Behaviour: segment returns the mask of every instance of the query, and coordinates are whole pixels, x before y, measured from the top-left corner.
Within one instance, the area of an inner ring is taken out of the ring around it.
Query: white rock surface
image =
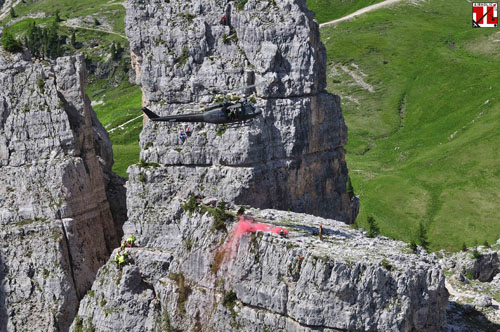
[[[170,1],[131,1],[127,3],[126,32],[130,42],[137,81],[142,86],[144,104],[162,115],[180,113],[205,106],[201,101],[213,101],[217,91],[229,90],[255,84],[256,87],[234,92],[232,97],[236,98],[253,93],[256,105],[263,110],[263,115],[247,127],[223,130],[212,124],[190,126],[194,133],[182,144],[178,138],[179,125],[152,123],[147,122],[141,136],[141,158],[150,163],[159,163],[164,171],[162,177],[173,177],[173,186],[180,188],[178,195],[199,194],[262,208],[274,208],[314,214],[351,223],[357,214],[358,199],[350,199],[346,191],[347,171],[343,147],[347,142],[347,132],[341,110],[339,97],[325,92],[326,51],[319,38],[319,28],[304,0],[266,2],[250,0],[240,9],[237,2],[212,0],[200,2]],[[230,26],[221,25],[220,20],[224,12],[230,22]],[[141,174],[137,169],[131,169],[131,175]]]
[[[179,217],[155,233],[166,233],[169,228],[171,236],[153,246],[134,248],[130,251],[133,262],[120,271],[111,260],[100,271],[92,289],[92,294],[85,297],[79,309],[79,326],[97,331],[122,331],[138,325],[137,331],[156,331],[160,328],[187,331],[198,331],[197,326],[216,331],[311,331],[320,329],[359,331],[439,331],[444,326],[447,297],[443,276],[434,257],[425,254],[413,255],[407,244],[383,238],[370,239],[340,222],[307,215],[271,210],[251,210],[256,219],[284,227],[291,231],[286,239],[271,233],[245,233],[239,241],[224,232],[213,230],[213,220],[209,215],[178,213]],[[312,234],[321,223],[325,234],[322,241]],[[230,292],[234,292],[236,299],[234,304],[225,302]],[[226,223],[229,232],[236,227],[234,223]],[[138,234],[139,244],[143,238]]]
[[[118,244],[119,236],[116,231],[106,191],[107,185],[113,181],[111,144],[107,134],[97,120],[84,91],[85,69],[83,56],[58,58],[54,63],[35,63],[21,55],[6,54],[2,49],[0,53],[0,171],[0,331],[66,331],[73,319],[80,299],[91,285],[99,268],[107,259],[111,250]]]

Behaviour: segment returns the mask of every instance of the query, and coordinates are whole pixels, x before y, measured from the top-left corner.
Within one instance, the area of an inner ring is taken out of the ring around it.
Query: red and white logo
[[[473,3],[472,12],[473,17],[472,18],[472,24],[474,28],[487,27],[498,27],[498,18],[497,13],[498,3]]]

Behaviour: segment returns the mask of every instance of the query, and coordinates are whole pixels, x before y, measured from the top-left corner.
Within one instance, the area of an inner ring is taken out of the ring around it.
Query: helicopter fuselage
[[[156,115],[147,108],[143,108],[144,111],[152,121],[173,122],[201,122],[217,124],[221,124],[243,122],[253,119],[263,112],[247,101],[234,103],[226,102],[206,107],[203,113],[195,113],[175,115],[165,116],[161,117]]]

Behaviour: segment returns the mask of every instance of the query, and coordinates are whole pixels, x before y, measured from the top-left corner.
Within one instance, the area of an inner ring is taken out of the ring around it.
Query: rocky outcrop
[[[256,84],[243,90],[263,111],[263,116],[250,126],[237,129],[198,124],[192,127],[193,133],[184,143],[177,140],[179,127],[146,122],[140,139],[142,162],[128,168],[127,196],[128,218],[123,227],[124,233],[135,232],[140,247],[130,249],[131,261],[120,269],[113,261],[115,255],[101,268],[91,289],[83,299],[71,330],[116,331],[315,331],[319,330],[372,331],[440,331],[444,325],[447,296],[443,276],[434,257],[423,253],[413,254],[406,244],[383,238],[370,239],[343,223],[353,221],[357,210],[356,200],[350,200],[346,191],[347,172],[343,147],[346,143],[346,129],[337,97],[325,92],[325,51],[319,40],[318,26],[302,1],[197,1],[128,1],[126,23],[137,80],[142,85],[145,104],[162,115],[179,113],[215,99],[213,89],[223,90]],[[265,231],[272,224],[289,230],[288,239],[273,233],[249,230],[243,221],[235,224],[235,211],[241,203],[254,207],[249,212]],[[194,196],[228,206],[232,211],[196,203]],[[261,209],[267,207],[304,212],[336,218],[340,221],[291,212]],[[219,21],[224,13],[230,25],[221,25]],[[316,233],[320,224],[324,226],[321,241]]]
[[[500,294],[500,280],[498,254],[500,247],[500,239],[494,246],[476,246],[465,251],[450,253],[443,251],[438,253],[441,257],[440,264],[446,276],[446,286],[450,294],[449,303],[447,310],[447,324],[444,331],[455,332],[463,332],[467,331],[482,332],[500,330],[500,306],[498,294]]]
[[[97,272],[119,241],[107,196],[106,186],[113,181],[111,144],[108,135],[98,121],[84,92],[85,69],[83,56],[58,58],[53,64],[34,62],[19,55],[12,55],[0,51],[0,189],[0,331],[66,331],[75,315],[79,300],[91,286]]]
[[[125,330],[144,331],[302,331],[332,330],[353,331],[440,331],[444,324],[447,293],[444,287],[444,279],[435,257],[422,252],[418,255],[412,253],[407,244],[383,238],[370,239],[340,222],[307,215],[271,210],[255,210],[249,211],[257,220],[289,229],[288,237],[284,238],[274,233],[245,231],[244,223],[225,222],[224,227],[210,216],[212,212],[185,212],[177,204],[178,219],[164,224],[157,232],[165,235],[152,246],[131,249],[132,262],[120,270],[111,260],[99,272],[91,291],[82,302],[72,330],[119,331]],[[320,224],[324,225],[322,241],[315,234]]]
[[[238,89],[229,98],[249,97],[263,111],[263,115],[249,126],[238,128],[198,124],[191,127],[193,135],[184,142],[178,141],[179,126],[147,122],[141,135],[141,158],[147,163],[157,163],[161,165],[164,177],[171,177],[173,186],[181,189],[177,194],[186,197],[190,193],[218,197],[238,204],[242,203],[261,208],[273,208],[309,213],[348,222],[354,221],[357,201],[351,201],[346,191],[347,171],[343,147],[347,141],[347,132],[342,115],[339,97],[325,92],[326,52],[320,41],[318,24],[313,20],[313,13],[307,10],[305,1],[207,1],[199,2],[171,1],[130,1],[127,6],[126,31],[129,40],[137,82],[142,86],[144,103],[161,115],[182,113],[189,109],[197,109],[228,95],[224,90]],[[147,185],[156,186],[161,177],[147,180]],[[228,25],[221,24],[220,19],[225,13]],[[130,218],[137,218],[137,210],[132,209]]]
[[[490,248],[483,247],[479,250],[475,249],[471,251],[477,250],[475,257],[472,252],[458,252],[448,257],[443,258],[441,262],[443,269],[453,271],[459,279],[461,278],[476,279],[481,282],[489,282],[500,272],[500,262],[498,256],[498,252]]]

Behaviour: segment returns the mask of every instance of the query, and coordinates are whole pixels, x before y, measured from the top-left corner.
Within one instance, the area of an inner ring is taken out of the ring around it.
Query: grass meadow
[[[432,249],[458,250],[464,242],[470,247],[474,241],[494,243],[500,236],[500,223],[498,211],[500,207],[500,104],[499,100],[500,82],[500,34],[498,29],[472,29],[471,3],[460,0],[432,0],[413,3],[404,2],[395,6],[370,12],[356,20],[321,29],[321,37],[327,49],[328,61],[328,91],[341,95],[344,116],[349,129],[349,143],[346,148],[348,166],[356,193],[362,198],[358,223],[365,228],[367,216],[374,215],[384,235],[407,241],[415,239],[418,226],[421,222],[427,227]]]

